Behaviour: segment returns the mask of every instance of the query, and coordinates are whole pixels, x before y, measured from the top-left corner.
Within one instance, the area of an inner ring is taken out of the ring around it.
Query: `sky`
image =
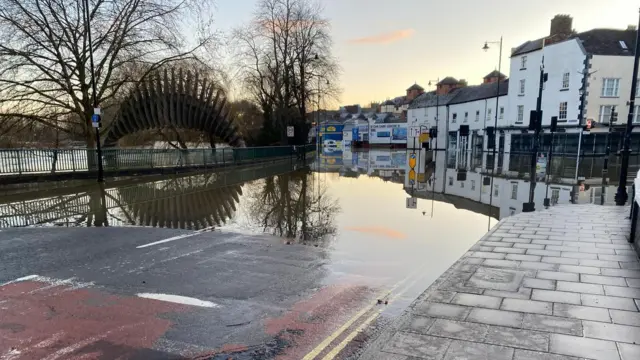
[[[405,94],[406,88],[416,83],[428,89],[428,81],[449,76],[467,80],[470,85],[480,83],[485,75],[498,67],[499,52],[497,45],[485,53],[482,49],[485,41],[498,41],[503,36],[502,72],[508,75],[510,49],[528,41],[548,35],[551,18],[557,14],[567,14],[573,16],[573,28],[579,32],[597,28],[625,28],[629,25],[637,25],[640,2],[633,0],[539,0],[532,1],[512,0],[468,0],[446,1],[420,0],[319,0],[324,7],[324,15],[331,23],[334,55],[341,66],[341,87],[343,91],[339,105],[359,104],[366,105],[373,101],[381,101]],[[257,0],[217,0],[216,23],[220,30],[228,31],[250,21]]]

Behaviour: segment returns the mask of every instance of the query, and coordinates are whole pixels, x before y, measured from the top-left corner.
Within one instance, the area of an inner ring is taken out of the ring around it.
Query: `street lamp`
[[[630,149],[631,135],[633,128],[633,121],[635,109],[635,102],[638,73],[639,69],[638,69],[640,57],[640,50],[638,42],[640,41],[640,19],[639,22],[639,26],[636,31],[636,39],[634,63],[630,99],[628,103],[629,109],[624,140],[624,146],[622,152],[622,157],[618,188],[615,197],[615,202],[617,206],[624,206],[628,198],[627,189],[626,190],[628,172]]]
[[[89,0],[84,0],[84,9],[85,23],[88,39],[88,44],[90,59],[90,69],[92,81],[92,105],[94,109],[94,116],[97,116],[98,121],[94,121],[91,119],[92,126],[95,126],[97,151],[98,171],[98,175],[97,182],[104,182],[104,174],[102,160],[102,153],[100,135],[100,128],[101,116],[96,96],[97,95],[96,88],[96,82],[93,53],[90,20]]]
[[[489,44],[495,44],[499,45],[499,53],[498,70],[496,86],[496,98],[495,117],[493,135],[492,167],[491,171],[490,194],[489,210],[488,223],[488,231],[491,227],[491,219],[492,201],[494,189],[494,175],[497,161],[496,160],[496,153],[497,143],[496,145],[497,134],[499,106],[499,99],[500,93],[499,88],[500,84],[501,64],[503,44],[503,37],[501,36],[499,41],[486,41],[482,48],[485,52],[490,49]],[[489,146],[489,142],[491,139],[487,135],[487,146]],[[485,127],[485,133],[486,131],[486,125]]]

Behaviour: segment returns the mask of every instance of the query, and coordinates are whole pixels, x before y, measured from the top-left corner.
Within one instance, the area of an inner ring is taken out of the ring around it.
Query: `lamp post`
[[[492,201],[494,189],[494,179],[496,163],[496,153],[497,143],[496,145],[497,133],[498,117],[499,109],[500,83],[501,65],[502,53],[503,41],[503,37],[501,36],[499,41],[486,41],[482,49],[487,52],[490,49],[489,44],[499,44],[498,78],[496,85],[496,103],[495,112],[493,144],[491,177],[490,188],[489,217],[488,215],[488,231],[491,227],[491,219]],[[488,142],[492,139],[487,138]]]
[[[437,91],[437,87],[440,82],[439,78],[436,80],[430,80],[427,85],[431,87],[434,82],[436,87],[435,93],[436,99],[436,115],[435,120],[436,122],[434,134],[436,139],[435,143],[435,147],[433,151],[434,156],[432,160],[434,163],[434,167],[432,185],[432,203],[431,216],[433,217],[434,206],[435,198],[435,189],[437,170],[438,143],[438,138],[437,133],[439,122],[439,95]]]
[[[622,158],[618,189],[615,196],[615,202],[617,206],[624,206],[628,198],[627,189],[626,190],[628,172],[630,149],[631,135],[633,128],[633,121],[635,109],[636,85],[637,87],[638,70],[640,55],[639,47],[640,37],[640,28],[637,28],[634,63],[630,99],[628,103],[629,109],[624,140],[624,147],[622,151]]]
[[[98,116],[98,121],[96,122],[91,119],[92,126],[95,126],[95,131],[98,167],[98,173],[97,182],[104,182],[104,174],[102,160],[102,153],[100,135],[100,118],[101,114],[99,114],[98,106],[96,96],[97,95],[96,88],[96,82],[92,44],[90,20],[89,0],[84,0],[84,9],[85,23],[88,39],[88,44],[90,60],[90,67],[92,87],[92,105],[94,109],[94,116]],[[97,123],[97,126],[92,124]]]

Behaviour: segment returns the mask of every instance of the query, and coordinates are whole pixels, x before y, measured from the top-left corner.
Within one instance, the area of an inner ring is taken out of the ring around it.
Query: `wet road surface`
[[[420,202],[417,209],[406,209],[404,187],[386,172],[350,178],[329,171],[315,172],[305,169],[285,174],[282,167],[265,172],[227,176],[208,174],[107,187],[103,189],[13,201],[2,209],[5,224],[39,225],[26,228],[3,228],[0,232],[0,359],[163,359],[186,358],[209,359],[319,359],[348,358],[372,336],[394,318],[486,231],[486,217],[445,203]]]

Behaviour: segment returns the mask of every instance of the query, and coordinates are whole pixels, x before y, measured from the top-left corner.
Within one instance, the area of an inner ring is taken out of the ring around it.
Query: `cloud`
[[[407,38],[414,36],[415,30],[413,29],[404,29],[386,33],[380,34],[372,36],[353,39],[348,41],[349,43],[356,44],[386,44],[391,43]]]

